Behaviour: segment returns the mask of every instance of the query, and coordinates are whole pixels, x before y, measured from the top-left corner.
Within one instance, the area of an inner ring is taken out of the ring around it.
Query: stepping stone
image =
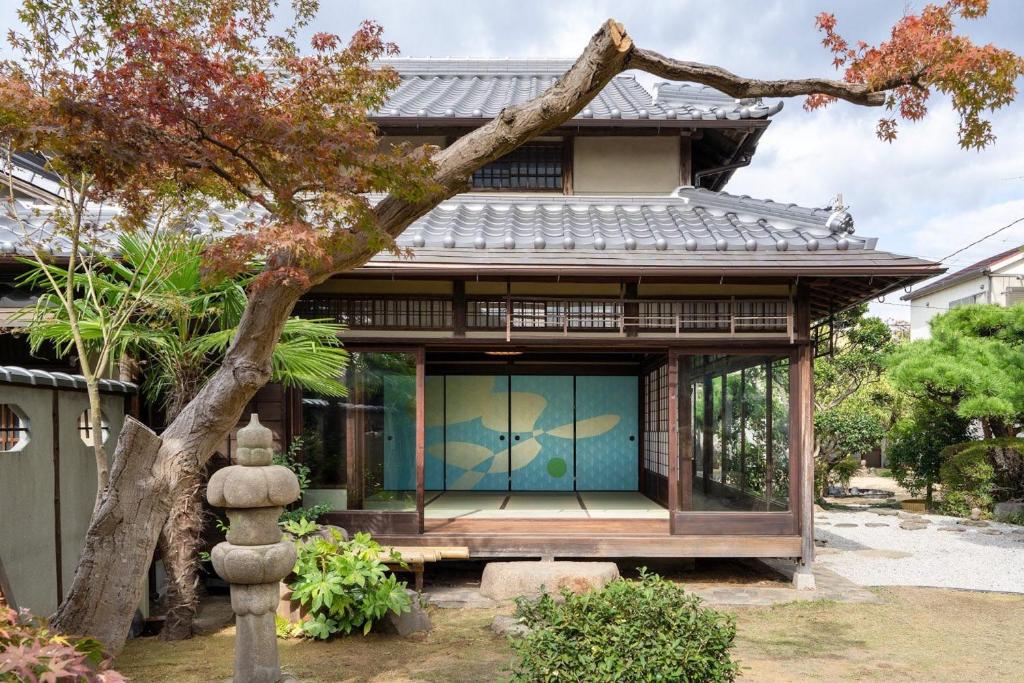
[[[619,577],[618,566],[611,562],[522,561],[518,562],[490,562],[484,568],[479,591],[483,596],[495,600],[505,600],[521,596],[535,597],[540,595],[542,587],[550,594],[558,595],[564,587],[579,593],[599,588]]]
[[[858,527],[859,525],[855,523],[838,523],[834,525],[837,528],[851,528]]]
[[[507,615],[496,615],[493,620],[491,625],[491,629],[495,634],[515,638],[523,637],[532,631],[526,624],[521,623],[518,618]]]
[[[1002,531],[995,529],[990,528],[986,529],[981,529],[978,533],[989,535],[1002,535],[1003,533]]]
[[[899,516],[899,511],[894,509],[888,508],[877,508],[870,511],[877,515],[886,516]]]
[[[966,529],[962,527],[952,526],[944,526],[938,528],[938,531],[947,532],[951,532],[962,533],[966,532]]]
[[[884,523],[872,522],[868,522],[864,524],[866,525],[864,526],[874,528],[884,527],[888,527],[891,525]]]
[[[907,520],[900,523],[900,528],[906,530],[919,530],[924,529],[928,527],[927,523],[920,522],[912,520]]]
[[[815,522],[815,526],[830,526],[833,524],[830,522]]]
[[[898,511],[897,515],[900,519],[917,521],[924,519],[917,513],[902,511]]]
[[[963,519],[956,523],[963,526],[978,527],[989,527],[989,522],[983,520]]]

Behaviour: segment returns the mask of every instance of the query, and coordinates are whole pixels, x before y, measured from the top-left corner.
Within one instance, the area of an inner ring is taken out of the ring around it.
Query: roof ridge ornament
[[[826,210],[831,209],[831,213],[826,220],[825,225],[829,230],[832,235],[839,235],[848,234],[852,235],[855,231],[853,218],[849,211],[849,207],[843,204],[843,198],[842,193],[838,193],[831,201],[831,206],[825,208]]]

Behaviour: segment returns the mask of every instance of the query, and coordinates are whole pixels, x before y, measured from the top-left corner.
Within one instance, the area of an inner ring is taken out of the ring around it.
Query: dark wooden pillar
[[[791,458],[794,462],[796,471],[795,486],[791,483],[790,491],[796,493],[797,500],[790,502],[798,512],[801,537],[801,565],[808,565],[814,561],[814,464],[813,403],[813,349],[809,337],[809,312],[808,293],[806,287],[799,287],[797,294],[795,322],[796,326],[797,346],[792,357],[790,371],[790,438]]]
[[[424,498],[425,480],[425,349],[421,347],[416,351],[415,420],[415,455],[416,477],[416,508],[419,532],[424,533],[424,512],[425,502]]]
[[[702,487],[703,493],[708,494],[713,471],[714,446],[713,442],[714,436],[714,389],[712,376],[705,371],[703,378],[704,389],[703,394],[704,410],[702,451],[703,463],[703,478]]]
[[[692,495],[694,475],[694,453],[693,410],[690,372],[691,362],[691,356],[677,356],[677,363],[679,374],[678,392],[679,398],[679,418],[680,464],[679,499],[680,509],[687,511],[692,510]]]
[[[457,337],[464,337],[466,333],[467,313],[465,280],[455,280],[453,284],[452,313],[453,313],[453,335]]]
[[[668,440],[668,487],[667,494],[670,519],[670,533],[675,533],[675,514],[679,509],[679,404],[678,397],[679,357],[677,349],[670,349],[668,356]]]
[[[626,336],[634,337],[638,336],[639,326],[638,315],[639,317],[638,288],[638,283],[634,282],[624,283],[623,290],[623,294],[622,311],[624,316],[633,321],[623,326]]]
[[[770,361],[764,365],[766,381],[765,388],[765,468],[766,472],[764,493],[766,501],[766,511],[771,511],[774,484],[773,480],[774,474],[774,444],[773,431],[774,427],[773,410],[773,386],[774,382],[773,363]]]
[[[364,491],[364,457],[366,442],[365,418],[363,404],[363,378],[357,376],[349,388],[349,398],[346,413],[346,469],[347,491],[346,509],[351,510],[358,510],[363,508]]]

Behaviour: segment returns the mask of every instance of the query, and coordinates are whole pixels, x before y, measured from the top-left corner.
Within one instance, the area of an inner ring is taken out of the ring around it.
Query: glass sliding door
[[[691,512],[784,512],[790,510],[789,469],[789,359],[783,356],[694,356],[679,390],[689,392],[688,410],[681,420],[689,420],[692,460],[683,464],[692,468],[692,486],[683,496]]]
[[[417,370],[418,354],[414,352],[360,352],[351,353],[345,377],[347,396],[332,397],[308,393],[303,394],[303,450],[306,465],[310,468],[310,485],[303,498],[303,505],[328,504],[332,510],[416,510],[417,440]]]

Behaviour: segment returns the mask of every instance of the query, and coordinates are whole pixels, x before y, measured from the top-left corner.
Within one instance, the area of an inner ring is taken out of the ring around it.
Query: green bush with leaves
[[[992,491],[994,486],[995,470],[988,461],[986,449],[978,444],[960,444],[947,448],[945,459],[940,469],[940,475],[944,485],[944,494],[941,508],[944,513],[956,516],[968,516],[974,506],[983,510],[990,510],[993,503]]]
[[[293,572],[295,578],[288,583],[293,599],[298,601],[307,612],[307,618],[293,628],[291,634],[323,639],[339,633],[349,634],[355,631],[369,632],[375,622],[391,612],[397,614],[410,611],[411,601],[404,582],[399,582],[380,559],[382,547],[366,533],[357,533],[352,540],[344,541],[337,531],[332,530],[331,538],[316,537],[296,540],[298,556]],[[392,553],[391,561],[399,562],[400,558]]]
[[[994,502],[1024,497],[1024,439],[1002,438],[963,443],[948,447],[943,452],[944,462],[940,469],[944,492],[942,508],[948,514],[963,516],[970,513],[971,508],[977,507],[990,512]]]
[[[300,458],[303,448],[303,441],[301,437],[296,437],[290,443],[287,450],[283,453],[275,453],[273,457],[273,464],[284,466],[291,470],[295,474],[299,484],[300,492],[300,498],[310,486],[310,467]],[[331,509],[330,504],[322,503],[313,506],[292,508],[283,512],[279,519],[279,524],[283,525],[289,522],[296,522],[303,520],[314,523]]]
[[[701,606],[700,599],[660,576],[642,571],[639,580],[617,579],[602,589],[578,595],[565,590],[562,603],[545,594],[536,602],[518,599],[516,616],[533,631],[512,643],[517,655],[512,680],[521,683],[539,681],[633,681],[664,681],[715,682],[735,680],[740,668],[730,655],[736,633],[733,617]]]

